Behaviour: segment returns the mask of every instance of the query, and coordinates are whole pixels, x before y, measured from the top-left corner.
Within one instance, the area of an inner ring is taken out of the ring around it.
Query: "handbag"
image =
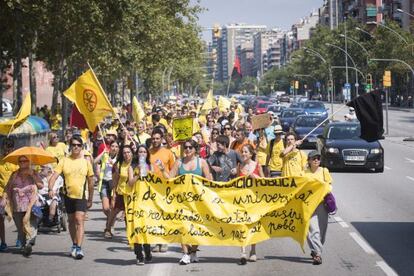
[[[329,214],[335,214],[337,210],[336,201],[334,196],[331,192],[327,194],[324,199],[324,205],[326,209]]]
[[[337,209],[336,200],[333,194],[334,193],[329,192],[325,197],[324,199],[324,203],[325,209],[326,209],[328,213],[332,215],[336,213]],[[323,176],[325,182],[325,168],[323,168]]]

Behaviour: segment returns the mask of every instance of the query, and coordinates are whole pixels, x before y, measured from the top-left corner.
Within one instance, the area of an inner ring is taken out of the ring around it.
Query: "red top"
[[[258,161],[257,163],[256,161],[256,166],[253,172],[251,173],[256,175],[259,176],[260,176],[259,165]],[[242,171],[240,171],[239,176],[247,176],[249,175],[244,175]]]

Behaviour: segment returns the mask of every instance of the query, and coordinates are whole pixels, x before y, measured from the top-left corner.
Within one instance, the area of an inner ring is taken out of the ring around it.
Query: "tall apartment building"
[[[217,71],[217,75],[216,79],[220,81],[224,81],[228,79],[232,72],[233,67],[236,54],[241,58],[242,48],[242,44],[253,42],[253,35],[258,32],[265,31],[267,27],[263,25],[230,24],[221,27],[221,31],[220,38],[216,40],[218,44],[217,47],[218,51],[217,54],[218,60],[217,64],[219,68]]]
[[[294,50],[302,48],[305,41],[310,39],[311,34],[313,30],[319,22],[319,12],[315,11],[314,11],[309,16],[302,19],[297,23],[292,26],[292,28],[294,39],[294,44],[293,46]]]
[[[254,58],[255,62],[254,67],[255,74],[262,76],[267,70],[267,62],[268,64],[267,55],[267,50],[279,39],[278,35],[280,31],[276,29],[267,31],[259,32],[254,35]]]
[[[253,43],[251,42],[246,42],[240,46],[241,50],[240,58],[241,72],[242,76],[249,76],[253,77],[255,75],[254,66],[254,58]]]

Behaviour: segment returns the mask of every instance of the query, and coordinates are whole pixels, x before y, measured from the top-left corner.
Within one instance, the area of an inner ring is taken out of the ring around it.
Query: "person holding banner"
[[[267,161],[266,161],[270,175],[270,177],[277,177],[281,176],[282,167],[283,163],[282,157],[280,156],[284,149],[284,145],[283,141],[282,136],[284,133],[281,126],[280,125],[276,125],[274,129],[274,132],[275,138],[271,140],[268,144],[267,151]]]
[[[113,165],[112,176],[112,183],[114,183],[115,197],[111,200],[114,200],[114,207],[111,211],[107,219],[106,226],[104,233],[105,237],[112,238],[113,234],[112,235],[111,229],[114,225],[115,219],[119,212],[125,211],[124,195],[130,194],[131,189],[128,183],[132,179],[133,175],[133,168],[132,164],[133,156],[133,149],[131,145],[123,145],[121,151],[120,149],[121,154],[118,159],[117,163]]]
[[[138,155],[139,161],[138,165],[134,170],[133,177],[129,179],[128,183],[130,187],[133,187],[140,177],[147,177],[148,172],[153,172],[153,167],[150,161],[150,154],[148,148],[144,145],[140,145],[138,148]],[[137,261],[137,265],[143,265],[152,261],[152,256],[151,251],[150,244],[134,243],[134,252],[136,256]],[[143,249],[145,256],[145,262],[144,260]]]
[[[313,261],[313,265],[318,265],[322,264],[322,257],[321,259],[322,248],[325,241],[327,231],[329,214],[324,205],[323,200],[318,206],[314,212],[310,220],[309,229],[307,240],[309,246],[311,250],[311,254]],[[321,154],[316,151],[311,151],[308,155],[308,167],[305,172],[305,175],[313,177],[319,180],[327,185],[331,185],[332,181],[332,178],[327,168],[320,167]]]
[[[283,160],[282,171],[282,177],[291,176],[299,176],[303,175],[305,169],[307,164],[307,160],[306,155],[303,151],[299,150],[297,147],[301,145],[303,141],[302,140],[298,140],[295,134],[290,132],[286,134],[286,148],[282,151],[281,156]]]
[[[198,147],[198,143],[191,139],[190,139],[185,142],[183,146],[184,150],[184,156],[181,160],[177,160],[174,165],[170,172],[168,173],[162,163],[158,164],[161,171],[162,171],[165,178],[174,178],[178,176],[186,174],[190,174],[202,176],[209,180],[212,180],[208,164],[205,160],[197,156]],[[184,255],[179,262],[181,265],[185,265],[189,264],[193,262],[195,263],[199,262],[197,255],[197,245],[189,245],[181,244]]]
[[[259,163],[255,161],[256,157],[255,151],[252,145],[247,144],[242,147],[241,157],[242,161],[239,167],[239,176],[244,176],[254,178],[261,178],[265,177],[262,168]],[[256,253],[256,244],[252,244],[249,257],[249,261],[256,262],[257,258]],[[246,248],[243,246],[241,249],[241,255],[240,264],[244,266],[247,262]]]

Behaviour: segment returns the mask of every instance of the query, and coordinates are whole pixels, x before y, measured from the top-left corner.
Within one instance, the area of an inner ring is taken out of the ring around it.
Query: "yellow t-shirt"
[[[122,163],[120,170],[118,184],[116,189],[116,193],[120,195],[125,195],[130,194],[132,190],[130,186],[128,184],[128,170],[131,165],[131,163]]]
[[[19,166],[8,162],[4,162],[1,158],[0,160],[0,197],[3,197],[4,190],[8,182],[11,175],[14,171],[18,170]]]
[[[82,157],[75,159],[71,157],[64,157],[58,164],[54,171],[59,174],[63,173],[65,181],[65,187],[66,195],[70,198],[77,199],[81,199],[85,198],[86,191],[87,177],[90,177],[94,175],[91,163]]]
[[[139,144],[145,144],[146,140],[150,138],[151,138],[151,136],[145,132],[141,133],[143,134],[140,134],[137,136]]]
[[[307,156],[303,151],[299,150],[295,150],[290,152],[285,156],[283,157],[282,176],[299,176],[303,175],[305,166],[306,166],[307,162]]]
[[[60,142],[55,146],[49,146],[46,148],[46,152],[47,151],[57,158],[60,161],[65,155],[67,148],[66,144]],[[55,168],[57,164],[57,162],[55,163],[54,163],[51,165]]]
[[[305,171],[305,175],[308,176],[312,177],[323,182],[330,184],[332,183],[332,178],[328,169],[323,167],[319,167],[317,171],[314,174],[308,167]]]
[[[270,149],[270,145],[271,143],[268,144],[267,150],[267,154],[270,154],[270,158],[269,160],[268,167],[270,171],[281,171],[282,169],[283,161],[280,155],[283,152],[284,148],[283,140],[278,141],[280,142],[275,142],[272,149]],[[271,154],[270,150],[272,150]]]

